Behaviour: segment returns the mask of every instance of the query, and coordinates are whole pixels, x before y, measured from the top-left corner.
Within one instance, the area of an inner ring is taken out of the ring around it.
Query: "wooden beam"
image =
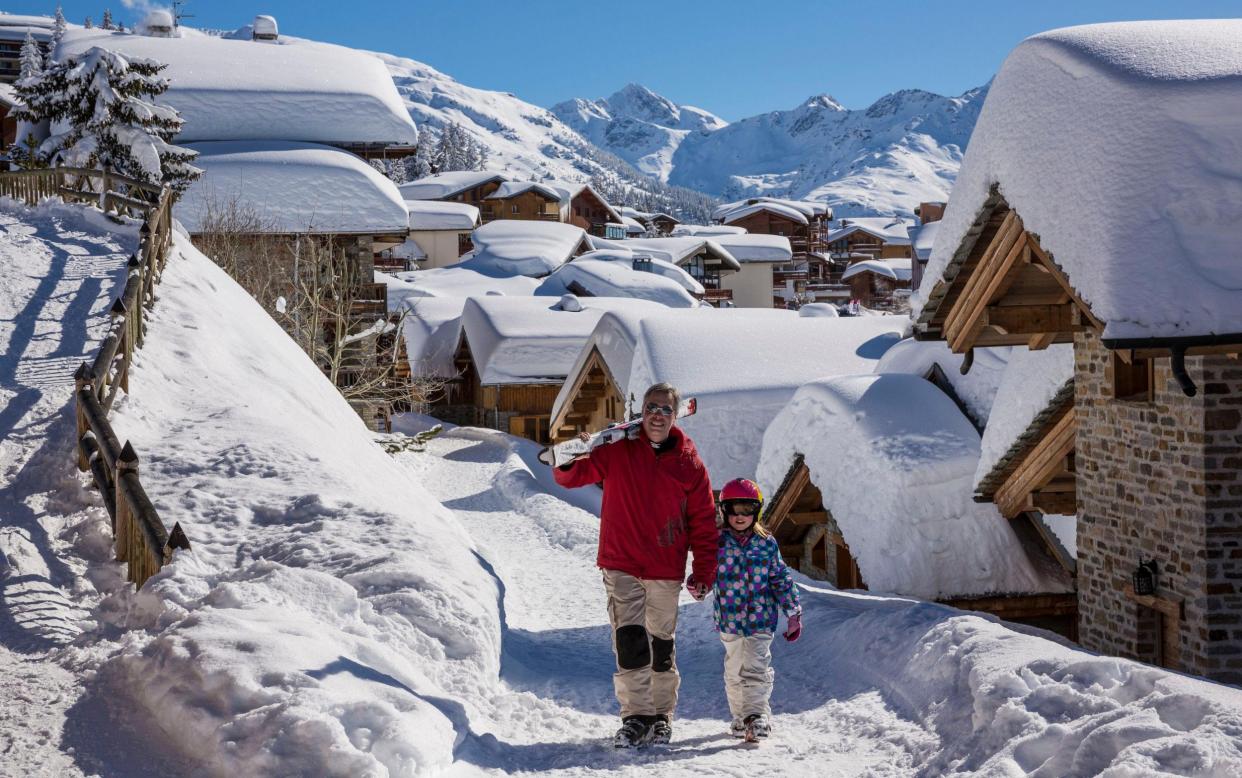
[[[1044,514],[1055,515],[1075,515],[1077,511],[1076,497],[1074,493],[1035,491],[1028,495],[1028,510],[1037,510]]]
[[[1013,305],[999,306],[993,305],[984,310],[984,323],[988,326],[996,327],[1007,334],[1024,334],[1028,335],[1049,333],[1070,332],[1074,329],[1072,322],[1072,307],[1068,305]]]
[[[1054,342],[1058,334],[1057,332],[1046,332],[1038,334],[1032,336],[1028,342],[1028,349],[1035,351],[1044,350]]]
[[[1031,240],[1030,244],[1034,258],[1049,270],[1051,276],[1076,305],[1082,315],[1087,318],[1087,324],[1098,333],[1103,332],[1104,324],[1092,312],[1090,308],[1069,283],[1069,281],[1055,264],[1050,257],[1035,240]]]
[[[1011,519],[1024,511],[1033,509],[1029,496],[1054,480],[1066,477],[1074,478],[1067,473],[1068,457],[1072,454],[1076,437],[1076,421],[1074,409],[1070,406],[1036,444],[994,493],[993,500],[1003,515]],[[1059,494],[1072,494],[1067,491],[1058,491]]]
[[[983,280],[980,291],[975,295],[962,301],[966,306],[959,320],[956,332],[949,332],[949,341],[951,349],[956,353],[960,353],[968,347],[983,324],[983,314],[986,307],[994,300],[1004,295],[1016,280],[1015,269],[1019,258],[1029,257],[1029,242],[1024,237],[1024,233],[1017,238],[1004,256],[986,265],[981,264],[975,271]]]
[[[971,312],[976,308],[976,304],[983,295],[991,272],[994,259],[999,253],[1005,257],[1021,236],[1021,223],[1015,212],[1011,210],[1006,215],[1000,227],[971,271],[961,294],[954,303],[947,316],[942,331],[950,341],[957,339],[964,327],[968,326]]]

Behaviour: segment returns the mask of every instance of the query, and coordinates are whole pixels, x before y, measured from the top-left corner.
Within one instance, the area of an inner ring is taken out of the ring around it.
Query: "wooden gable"
[[[1075,332],[1090,329],[1100,332],[1104,328],[1048,253],[1041,247],[1038,236],[1026,230],[1019,216],[994,189],[945,271],[945,277],[933,289],[915,330],[921,339],[945,339],[953,352],[962,354],[977,346],[1024,346],[1038,350],[1054,343],[1071,343]]]
[[[822,494],[812,481],[802,456],[798,454],[780,487],[770,500],[763,514],[763,522],[778,542],[783,557],[789,566],[813,578],[827,578],[840,589],[866,589],[855,559],[830,512],[824,508]]]
[[[601,429],[611,423],[625,420],[625,398],[597,347],[593,346],[589,355],[578,374],[567,379],[574,381],[566,401],[549,425],[549,434],[554,443],[568,440],[581,432]]]
[[[1028,511],[1039,511],[1046,514],[1067,515],[1076,513],[1076,472],[1074,455],[1076,435],[1076,417],[1074,407],[1074,383],[1071,378],[1057,393],[1049,404],[1032,422],[979,484],[975,500],[993,502],[1006,518],[1013,519]]]

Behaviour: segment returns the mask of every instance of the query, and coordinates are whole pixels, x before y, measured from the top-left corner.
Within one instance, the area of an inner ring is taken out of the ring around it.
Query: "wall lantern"
[[[1153,559],[1143,563],[1140,558],[1140,562],[1133,574],[1133,588],[1136,595],[1154,595],[1156,590],[1156,578],[1158,570],[1158,565]]]

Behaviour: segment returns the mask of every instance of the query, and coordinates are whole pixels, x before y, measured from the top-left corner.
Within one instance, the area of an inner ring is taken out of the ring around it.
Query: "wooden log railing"
[[[8,196],[34,206],[46,198],[59,198],[67,202],[81,202],[95,205],[105,212],[113,212],[126,215],[145,216],[158,207],[163,193],[162,188],[136,179],[101,170],[71,167],[54,167],[50,168],[7,172],[0,175],[0,196]]]
[[[155,287],[164,270],[171,244],[173,194],[170,190],[102,171],[74,167],[0,173],[0,194],[34,205],[48,198],[85,202],[120,215],[133,214],[142,215],[139,251],[130,258],[125,287],[109,311],[111,328],[93,362],[83,362],[74,375],[77,425],[77,463],[80,470],[90,472],[111,518],[117,560],[128,564],[127,579],[138,587],[170,561],[175,550],[191,548],[179,523],[168,531],[144,490],[139,477],[139,459],[130,443],[121,444],[107,417],[120,390],[128,391],[128,378],[135,348],[141,347],[146,333],[145,313],[155,304]],[[120,184],[126,192],[113,189]]]

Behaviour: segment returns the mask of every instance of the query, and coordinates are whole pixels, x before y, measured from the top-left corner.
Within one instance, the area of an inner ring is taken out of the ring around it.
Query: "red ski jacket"
[[[691,440],[675,425],[670,431],[671,446],[658,452],[641,430],[637,436],[595,449],[590,456],[553,470],[557,484],[570,488],[604,482],[597,563],[600,568],[618,570],[643,579],[681,580],[685,574],[688,551],[693,550],[693,574],[697,582],[711,587],[715,578],[718,541],[714,501],[708,474]]]

